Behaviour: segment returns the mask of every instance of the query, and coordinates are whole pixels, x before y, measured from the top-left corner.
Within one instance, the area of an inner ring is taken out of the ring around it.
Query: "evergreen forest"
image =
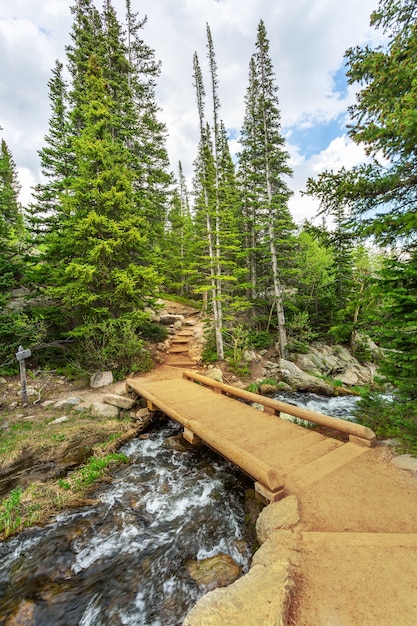
[[[50,115],[48,131],[38,151],[43,175],[28,206],[21,206],[16,165],[5,138],[1,138],[0,165],[0,374],[15,374],[17,346],[31,347],[34,366],[78,375],[111,368],[121,376],[153,367],[146,342],[164,340],[166,330],[151,320],[160,297],[191,303],[208,314],[206,361],[225,360],[239,371],[243,351],[277,345],[282,359],[306,350],[313,341],[347,344],[360,361],[369,361],[369,338],[384,350],[376,388],[366,391],[357,418],[383,436],[405,436],[412,451],[417,452],[417,4],[411,0],[380,0],[370,23],[385,36],[380,47],[353,47],[345,53],[348,83],[357,88],[356,102],[350,107],[348,132],[352,141],[365,147],[368,161],[349,170],[327,171],[308,181],[305,192],[319,201],[318,219],[296,225],[288,208],[292,174],[281,126],[277,78],[270,58],[268,32],[260,19],[249,64],[238,158],[232,158],[220,102],[217,58],[209,24],[206,28],[207,77],[196,52],[192,60],[196,121],[199,131],[192,184],[187,183],[181,162],[171,171],[166,145],[167,129],[162,122],[155,92],[161,68],[154,51],[145,43],[146,21],[131,10],[131,0],[126,0],[126,13],[121,20],[109,0],[98,10],[92,0],[77,0],[71,10],[73,22],[64,62],[56,60],[49,82]],[[16,310],[9,306],[13,289],[20,288],[27,294],[26,307]]]

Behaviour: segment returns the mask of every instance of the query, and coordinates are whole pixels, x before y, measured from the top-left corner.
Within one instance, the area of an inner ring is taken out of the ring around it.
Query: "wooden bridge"
[[[377,442],[372,430],[360,425],[290,405],[215,381],[191,371],[183,371],[183,377],[154,382],[143,379],[127,379],[127,386],[140,396],[146,399],[150,410],[159,409],[184,427],[184,437],[192,444],[204,443],[222,456],[234,463],[245,473],[255,481],[255,489],[259,498],[265,502],[277,501],[289,493],[293,493],[314,483],[364,453]],[[303,427],[281,418],[282,414],[294,417],[345,433],[349,440],[344,442]],[[253,407],[254,402],[261,406],[263,411]]]

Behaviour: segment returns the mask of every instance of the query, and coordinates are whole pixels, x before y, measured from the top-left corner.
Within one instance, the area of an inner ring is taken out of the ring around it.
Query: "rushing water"
[[[187,561],[227,552],[246,571],[251,553],[248,543],[242,540],[244,523],[244,492],[247,485],[239,471],[206,449],[178,451],[166,445],[165,440],[180,430],[171,422],[162,431],[150,433],[146,439],[134,439],[121,450],[131,458],[131,464],[118,472],[111,484],[101,488],[94,496],[100,500],[97,505],[59,516],[52,525],[24,532],[18,537],[0,545],[0,624],[7,624],[9,616],[18,612],[31,618],[23,623],[43,626],[115,626],[124,625],[167,626],[180,624],[197,599],[206,592],[190,578],[185,567]]]
[[[280,394],[274,397],[278,400],[320,413],[344,419],[353,420],[354,418],[353,412],[357,402],[361,399],[357,396],[346,396],[330,397],[322,396],[312,393],[307,393],[293,392]]]

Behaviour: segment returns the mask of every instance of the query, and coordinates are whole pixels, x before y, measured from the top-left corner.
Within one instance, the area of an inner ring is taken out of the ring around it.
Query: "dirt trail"
[[[298,494],[302,522],[299,561],[296,571],[296,592],[292,604],[290,624],[298,626],[417,626],[417,474],[398,469],[390,464],[391,452],[379,447],[368,452]]]

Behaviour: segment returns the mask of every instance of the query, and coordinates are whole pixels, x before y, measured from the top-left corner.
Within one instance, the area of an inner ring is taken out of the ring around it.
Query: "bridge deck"
[[[284,490],[295,493],[300,489],[312,484],[367,451],[367,448],[351,443],[345,443],[297,425],[208,388],[182,378],[148,383],[145,379],[128,379],[127,385],[150,403],[184,426],[188,440],[194,436],[237,465],[257,482],[255,486],[260,496],[269,501],[279,500],[284,494]]]

